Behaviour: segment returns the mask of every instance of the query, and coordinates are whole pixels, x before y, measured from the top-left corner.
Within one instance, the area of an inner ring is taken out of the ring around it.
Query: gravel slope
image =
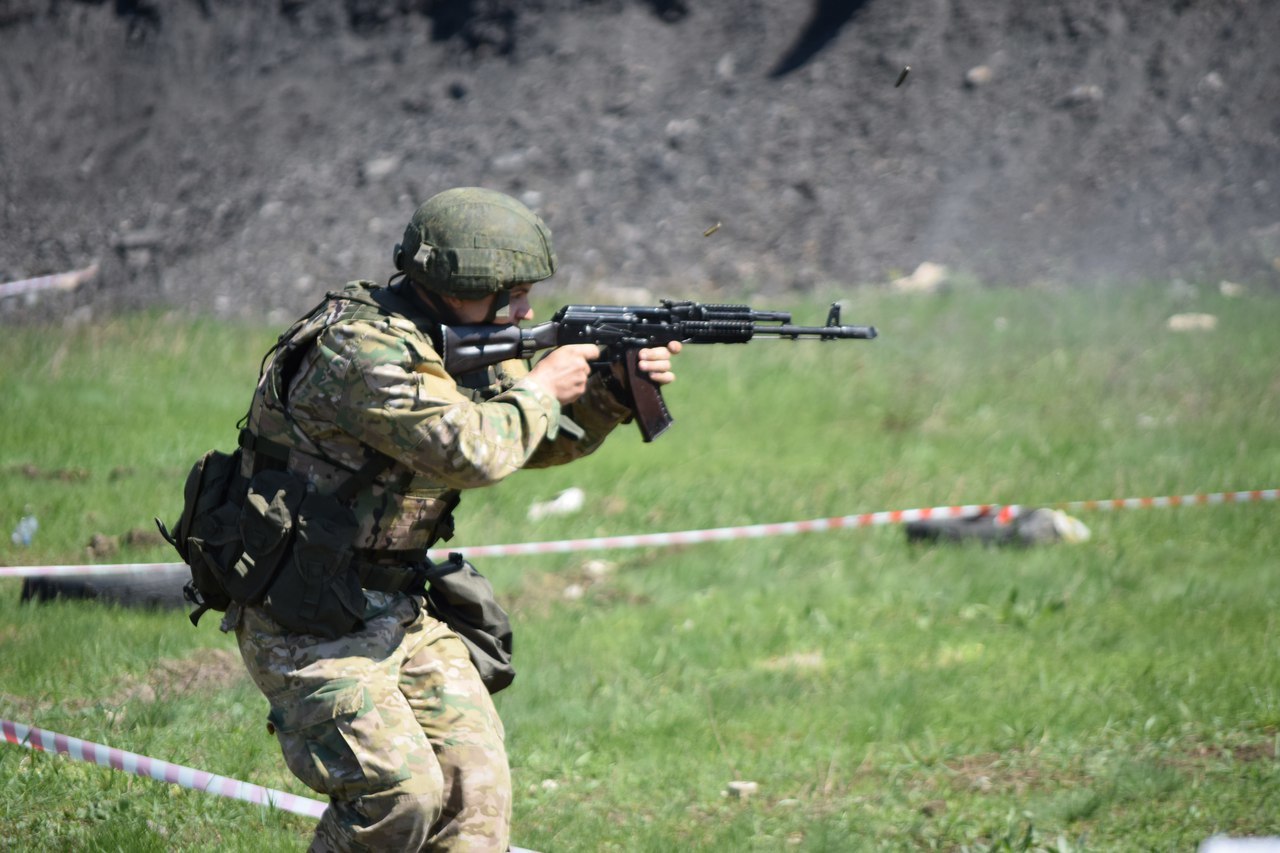
[[[1055,2],[924,0],[687,0],[284,0],[278,5],[234,0],[0,0],[0,235],[0,281],[100,264],[98,277],[73,292],[39,299],[0,298],[0,319],[53,311],[76,316],[156,302],[185,310],[243,316],[290,315],[345,279],[387,277],[391,248],[417,202],[450,185],[484,184],[518,195],[540,211],[556,233],[565,295],[599,283],[644,288],[662,296],[794,291],[828,283],[882,283],[930,260],[996,284],[1150,278],[1229,279],[1280,289],[1280,7],[1267,0],[1059,0]]]

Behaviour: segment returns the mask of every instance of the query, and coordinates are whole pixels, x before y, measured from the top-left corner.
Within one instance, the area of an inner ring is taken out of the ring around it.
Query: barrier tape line
[[[897,524],[930,519],[953,519],[993,513],[1002,524],[1016,517],[1025,509],[1021,505],[971,504],[886,511],[809,520],[662,533],[629,535],[500,545],[452,547],[432,550],[428,555],[437,560],[454,551],[470,558],[536,555],[601,550],[670,546],[769,537]],[[1278,488],[1169,496],[1077,501],[1053,504],[1054,508],[1071,511],[1136,509],[1252,503],[1277,500],[1280,495]],[[183,563],[146,563],[138,564],[70,565],[0,567],[0,577],[46,577],[186,570]]]
[[[138,776],[178,785],[188,789],[244,801],[318,819],[328,806],[322,801],[240,781],[38,728],[0,718],[0,733],[7,742],[33,749],[61,754],[73,759],[132,773]],[[510,846],[511,853],[536,853],[524,848]]]
[[[768,537],[896,524],[932,519],[953,519],[995,514],[998,523],[1009,523],[1025,510],[1021,505],[971,504],[876,512],[811,520],[664,533],[500,545],[438,549],[429,553],[434,559],[455,551],[469,557],[516,556],[658,546],[667,546]],[[1074,511],[1131,509],[1276,501],[1280,495],[1279,489],[1267,489],[1172,496],[1080,501],[1055,504],[1054,508]]]
[[[1058,505],[1057,508],[1077,511],[1084,510],[1107,510],[1157,508],[1200,505],[1215,505],[1269,501],[1276,501],[1280,493],[1278,489],[1227,492],[1178,496],[1132,498],[1104,500],[1076,501]]]
[[[308,817],[319,818],[328,806],[324,802],[198,770],[7,720],[0,719],[0,731],[7,742],[34,749],[62,754],[79,761],[83,761],[178,785],[182,787],[279,809]]]
[[[54,577],[68,575],[84,576],[95,575],[153,574],[165,571],[186,573],[190,570],[185,563],[176,562],[171,563],[101,564],[77,564],[19,567],[0,567],[0,577]]]
[[[93,278],[98,273],[98,265],[94,264],[87,268],[8,282],[0,284],[0,298],[47,290],[70,290]]]
[[[516,544],[450,548],[433,550],[430,554],[434,559],[455,551],[469,558],[480,557],[517,556],[662,546],[670,546],[782,536],[903,523],[931,518],[958,518],[995,513],[1001,521],[1011,520],[1016,514],[1016,507],[983,504],[888,511],[809,520],[651,534],[643,534]]]

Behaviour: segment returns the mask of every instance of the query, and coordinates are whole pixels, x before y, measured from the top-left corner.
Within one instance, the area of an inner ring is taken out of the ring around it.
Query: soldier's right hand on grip
[[[591,368],[591,361],[600,359],[600,348],[592,344],[573,344],[553,349],[533,367],[528,376],[563,405],[568,405],[580,398],[585,391]]]

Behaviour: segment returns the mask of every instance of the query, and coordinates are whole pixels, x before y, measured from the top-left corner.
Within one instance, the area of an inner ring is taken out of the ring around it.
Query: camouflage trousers
[[[442,623],[427,615],[412,598],[386,596],[389,608],[367,621],[365,629],[334,640],[286,632],[257,608],[246,608],[238,621],[237,635],[242,656],[252,678],[271,704],[267,728],[275,733],[290,771],[311,788],[332,798],[312,840],[311,851],[507,851],[509,839],[511,785],[502,724],[462,642]]]

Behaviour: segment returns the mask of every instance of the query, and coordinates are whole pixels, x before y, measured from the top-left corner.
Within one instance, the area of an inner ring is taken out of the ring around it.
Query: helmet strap
[[[509,305],[509,298],[504,290],[491,295],[491,300],[485,316],[482,323],[491,325],[496,323],[499,313]]]
[[[508,308],[510,303],[509,290],[503,289],[494,294],[493,301],[485,321],[490,324],[495,322],[499,313]]]
[[[438,295],[428,290],[406,275],[400,282],[399,287],[400,292],[434,319],[446,322],[454,322],[455,318],[451,309]]]

